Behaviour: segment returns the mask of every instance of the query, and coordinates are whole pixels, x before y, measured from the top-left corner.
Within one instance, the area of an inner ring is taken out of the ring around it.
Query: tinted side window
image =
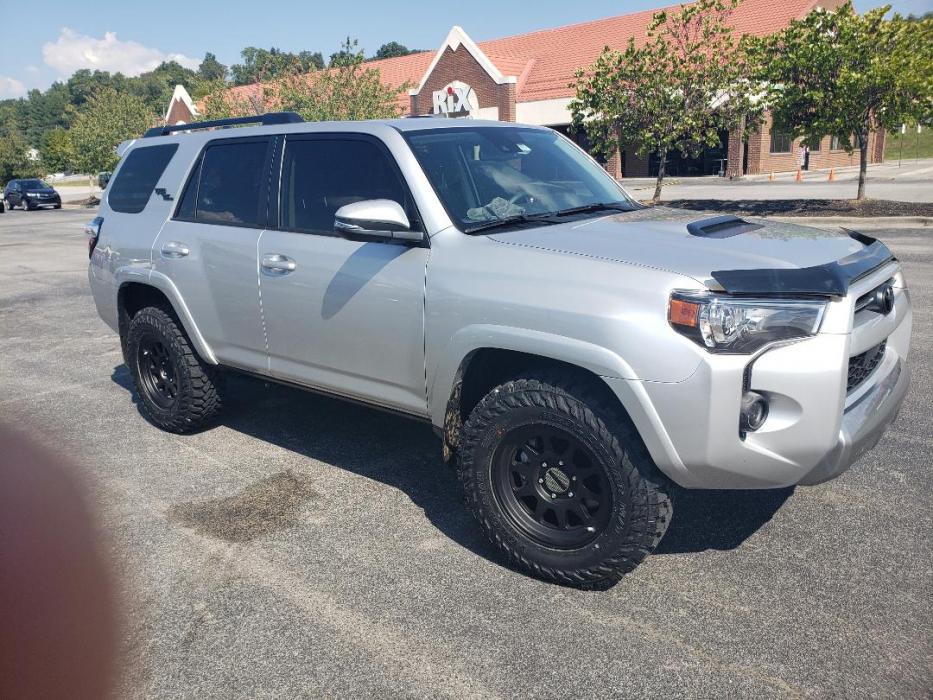
[[[287,140],[284,156],[281,191],[281,227],[292,231],[333,234],[334,214],[343,205],[369,199],[389,199],[397,202],[405,209],[413,227],[419,226],[417,213],[405,186],[388,155],[370,140],[332,139]]]
[[[213,145],[206,148],[199,167],[199,176],[195,220],[205,223],[260,227],[265,225],[264,213],[266,172],[264,167],[268,148],[268,139],[253,141],[244,140]],[[184,200],[190,195],[186,190]],[[183,200],[182,207],[187,203]]]
[[[177,149],[178,144],[168,144],[134,149],[129,153],[108,193],[108,202],[111,209],[117,212],[135,214],[143,211],[158,181]]]

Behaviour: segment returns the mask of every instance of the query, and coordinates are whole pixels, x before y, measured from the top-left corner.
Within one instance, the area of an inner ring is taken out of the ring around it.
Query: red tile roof
[[[477,44],[504,76],[517,76],[517,102],[523,102],[570,97],[574,91],[569,86],[577,69],[591,65],[606,45],[614,49],[623,49],[631,36],[640,43],[656,9],[481,42]],[[737,34],[766,35],[780,30],[793,19],[802,17],[816,6],[835,7],[843,0],[743,0],[733,14],[730,22]],[[396,87],[408,82],[410,88],[417,88],[435,55],[433,51],[368,62],[365,67],[379,70],[384,83]],[[232,93],[240,99],[258,94],[261,88],[258,84],[232,88]],[[402,92],[398,102],[403,112],[408,112],[409,99],[407,92]],[[666,9],[677,9],[676,4]]]

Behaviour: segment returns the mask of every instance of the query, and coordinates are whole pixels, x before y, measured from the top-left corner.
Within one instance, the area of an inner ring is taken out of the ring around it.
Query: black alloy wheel
[[[140,310],[123,325],[126,330],[121,330],[121,344],[125,349],[124,356],[127,360],[138,396],[140,410],[149,420],[162,429],[177,433],[189,432],[207,426],[221,409],[221,377],[216,367],[207,364],[197,355],[173,310],[168,307],[147,307]]]
[[[151,335],[145,335],[138,345],[137,358],[141,388],[148,399],[163,409],[171,409],[178,397],[177,369],[168,350],[158,337]]]
[[[492,544],[506,554],[515,567],[547,580],[583,587],[610,585],[641,562],[655,548],[667,528],[672,511],[665,478],[658,471],[632,423],[619,410],[612,395],[599,379],[576,370],[546,367],[509,380],[490,390],[472,410],[463,426],[457,447],[458,474],[467,504]]]
[[[493,459],[493,484],[497,500],[517,528],[542,545],[558,549],[575,549],[592,541],[604,530],[612,514],[612,489],[605,471],[591,452],[581,441],[561,428],[551,425],[539,423],[515,429],[503,436]]]

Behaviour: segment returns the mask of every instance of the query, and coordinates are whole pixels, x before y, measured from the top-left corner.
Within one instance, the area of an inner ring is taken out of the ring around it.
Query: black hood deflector
[[[862,250],[839,260],[821,265],[803,268],[731,270],[711,272],[712,277],[727,292],[733,294],[845,296],[851,283],[884,264],[895,259],[890,250],[881,242],[863,234],[846,230],[849,235],[866,246]]]

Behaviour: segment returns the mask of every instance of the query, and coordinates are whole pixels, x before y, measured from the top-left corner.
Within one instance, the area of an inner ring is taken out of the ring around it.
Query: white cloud
[[[0,99],[20,97],[26,95],[26,89],[23,83],[13,78],[4,76],[0,76]]]
[[[199,65],[199,60],[175,53],[166,53],[154,48],[147,47],[134,41],[120,41],[114,32],[106,32],[102,39],[80,34],[67,27],[62,29],[56,42],[48,42],[43,45],[42,50],[45,63],[57,71],[63,76],[69,76],[75,71],[83,68],[113,72],[120,72],[128,76],[133,76],[152,70],[164,61],[174,60],[186,67],[194,69]]]

